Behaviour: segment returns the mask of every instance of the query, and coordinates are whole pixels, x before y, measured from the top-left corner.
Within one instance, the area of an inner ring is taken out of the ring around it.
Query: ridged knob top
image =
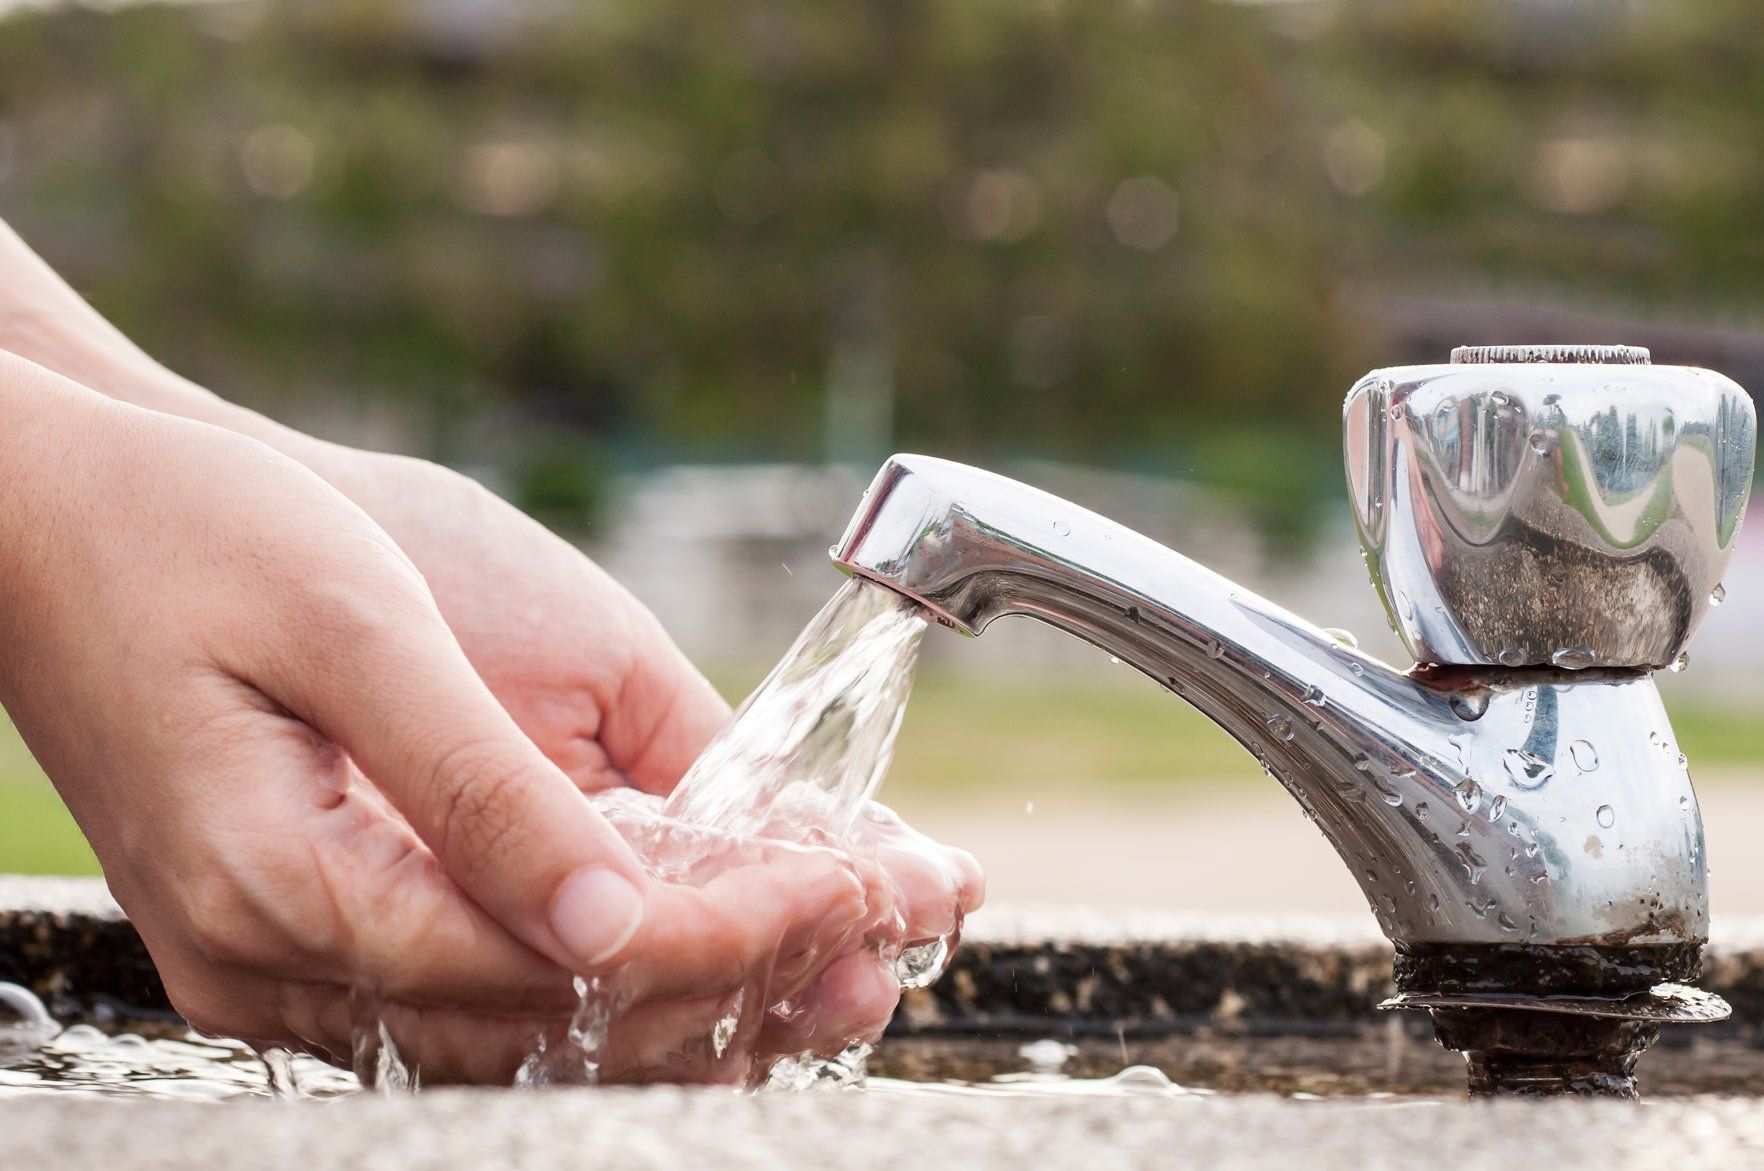
[[[1452,364],[1583,363],[1645,365],[1651,362],[1650,351],[1644,347],[1621,345],[1555,344],[1532,344],[1528,345],[1496,345],[1460,346],[1453,349],[1449,358]]]

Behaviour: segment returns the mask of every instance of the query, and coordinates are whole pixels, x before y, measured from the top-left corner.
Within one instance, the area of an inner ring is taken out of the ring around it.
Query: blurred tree
[[[598,478],[565,470],[581,435],[675,457],[816,458],[858,434],[979,459],[1021,451],[1193,475],[1248,493],[1277,531],[1302,535],[1321,484],[1336,485],[1336,407],[1350,380],[1381,353],[1366,290],[1505,282],[1583,299],[1750,310],[1759,296],[1752,214],[1764,185],[1751,114],[1764,87],[1746,4],[1286,3],[1113,3],[753,0],[606,0],[590,5],[432,5],[413,0],[308,1],[20,14],[0,24],[0,209],[142,343],[191,375],[267,407],[312,391],[403,400],[433,425],[424,442],[454,461],[485,411],[521,405],[562,438],[509,471],[543,497]]]

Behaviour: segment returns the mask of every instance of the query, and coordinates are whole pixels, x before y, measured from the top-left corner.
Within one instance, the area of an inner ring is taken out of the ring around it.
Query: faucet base
[[[1503,994],[1522,989],[1530,996],[1622,997],[1647,990],[1661,983],[1687,983],[1700,977],[1701,944],[1681,943],[1621,947],[1512,944],[1399,944],[1393,974],[1399,992]]]
[[[1659,1038],[1660,1022],[1520,1010],[1439,1008],[1432,1011],[1436,1037],[1442,1045],[1465,1054],[1470,1098],[1583,1096],[1639,1100],[1634,1069],[1641,1054]]]
[[[1440,948],[1423,964],[1398,964],[1399,993],[1381,1004],[1382,1009],[1429,1009],[1439,1043],[1466,1056],[1470,1097],[1571,1095],[1636,1099],[1635,1066],[1641,1054],[1656,1041],[1663,1023],[1710,1023],[1730,1016],[1731,1009],[1721,997],[1676,983],[1633,984],[1668,971],[1694,973],[1700,965],[1700,946],[1690,945],[1621,954],[1615,948]],[[1423,974],[1457,987],[1423,991],[1414,987]]]

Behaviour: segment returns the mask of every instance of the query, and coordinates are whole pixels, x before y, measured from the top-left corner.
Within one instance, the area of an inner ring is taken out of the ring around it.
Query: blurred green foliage
[[[930,671],[917,681],[883,796],[906,797],[921,809],[942,800],[995,800],[1002,812],[1021,808],[1022,794],[1057,791],[1076,785],[1101,795],[1182,786],[1224,797],[1233,786],[1269,786],[1253,758],[1210,721],[1151,682],[1125,671],[1115,683],[1092,679],[1024,681],[954,675]],[[0,712],[0,872],[96,874],[97,863],[78,830]],[[1698,781],[1750,786],[1764,753],[1764,725],[1743,702],[1721,707],[1700,696],[1668,700],[1680,746],[1695,760]],[[759,670],[723,672],[721,687],[733,701],[758,681]]]
[[[1521,288],[1564,300],[1700,313],[1756,309],[1764,238],[1752,229],[1764,182],[1755,115],[1764,87],[1753,9],[1739,0],[1675,3],[1296,2],[973,0],[607,1],[561,5],[426,5],[413,0],[306,0],[19,14],[0,23],[0,211],[144,346],[199,380],[270,410],[310,392],[403,404],[441,459],[482,459],[482,419],[523,419],[542,437],[597,435],[626,455],[816,459],[826,447],[828,384],[849,354],[886,354],[894,432],[869,441],[981,458],[1027,452],[1195,476],[1248,493],[1276,529],[1302,533],[1321,484],[1338,488],[1335,410],[1352,377],[1389,354],[1371,294],[1413,288]],[[581,507],[598,473],[569,471],[570,440],[496,457],[538,502]]]

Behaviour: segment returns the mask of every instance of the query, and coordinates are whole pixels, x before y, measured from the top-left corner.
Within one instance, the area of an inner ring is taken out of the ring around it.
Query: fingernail
[[[575,872],[560,887],[551,908],[551,923],[554,934],[580,965],[591,968],[601,965],[615,956],[632,940],[643,922],[645,910],[642,892],[628,879],[612,869],[588,868]]]

